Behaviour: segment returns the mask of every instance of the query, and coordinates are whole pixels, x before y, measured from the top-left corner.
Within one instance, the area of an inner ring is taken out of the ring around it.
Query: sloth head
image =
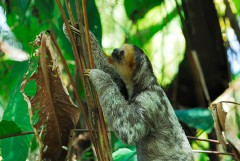
[[[146,67],[152,70],[151,64],[150,62],[144,53],[143,50],[134,45],[129,44],[125,44],[120,48],[115,48],[112,53],[110,58],[109,61],[115,68],[116,70],[122,78],[123,79],[133,79],[136,74],[143,68],[146,69],[145,67]]]

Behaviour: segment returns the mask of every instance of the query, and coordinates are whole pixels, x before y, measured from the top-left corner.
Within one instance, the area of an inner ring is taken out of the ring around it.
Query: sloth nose
[[[117,55],[118,51],[118,49],[114,49],[112,53],[113,57],[115,55]]]
[[[124,52],[124,51],[118,48],[115,48],[112,53],[112,59],[118,62],[120,62],[122,59]]]
[[[117,57],[119,52],[119,49],[115,48],[112,53],[113,58],[114,57]]]
[[[121,50],[117,48],[115,48],[112,53],[113,56],[120,56],[124,55],[124,50]]]

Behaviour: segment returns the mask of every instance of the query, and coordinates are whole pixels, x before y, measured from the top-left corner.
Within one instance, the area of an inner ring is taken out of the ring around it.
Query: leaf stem
[[[23,132],[12,134],[11,134],[0,136],[0,139],[5,139],[11,137],[20,136],[32,134],[36,134],[32,131],[28,131],[30,132]]]

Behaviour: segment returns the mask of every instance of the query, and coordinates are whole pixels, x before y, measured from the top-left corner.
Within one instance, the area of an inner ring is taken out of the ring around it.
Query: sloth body
[[[114,50],[110,59],[110,64],[109,64],[93,34],[91,34],[91,42],[96,69],[87,70],[85,75],[89,76],[98,94],[103,113],[109,125],[118,137],[127,144],[136,144],[138,161],[193,161],[192,150],[184,132],[165,93],[157,82],[152,69],[151,63],[141,49],[135,46],[126,44],[122,48]]]

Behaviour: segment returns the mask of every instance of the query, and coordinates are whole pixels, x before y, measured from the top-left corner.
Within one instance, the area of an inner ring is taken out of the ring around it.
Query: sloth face
[[[133,45],[128,44],[124,44],[121,48],[117,48],[113,50],[111,57],[111,61],[110,62],[112,63],[116,70],[123,79],[128,79],[132,78],[133,71],[134,71],[136,67],[135,58],[135,50]]]

